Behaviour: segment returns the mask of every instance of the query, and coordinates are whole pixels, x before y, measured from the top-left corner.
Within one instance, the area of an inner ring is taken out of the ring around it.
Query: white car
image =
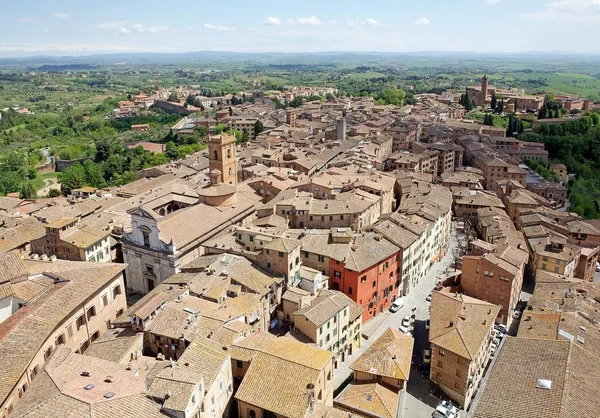
[[[429,350],[424,350],[423,353],[423,362],[426,364],[430,364],[431,362],[431,351]]]
[[[410,331],[407,327],[401,326],[400,325],[399,329],[402,333],[408,336],[412,336],[412,333],[411,335]]]
[[[522,312],[518,310],[515,310],[513,313],[513,318],[516,319],[520,319]]]
[[[596,268],[596,272],[600,272],[600,262],[597,262]]]
[[[502,324],[498,324],[494,326],[494,329],[497,330],[503,334],[505,334],[507,333],[507,329],[506,325]]]
[[[437,406],[432,416],[434,418],[456,418],[458,411],[458,409],[448,401],[444,401],[439,405]]]
[[[403,307],[403,301],[400,297],[399,299],[397,299],[391,304],[390,309],[389,307],[390,312],[394,313],[396,312]]]
[[[401,323],[403,327],[407,327],[407,329],[410,325],[410,316],[405,316],[402,321],[402,323]]]
[[[431,302],[432,297],[430,293],[426,298],[427,303],[428,302]]]

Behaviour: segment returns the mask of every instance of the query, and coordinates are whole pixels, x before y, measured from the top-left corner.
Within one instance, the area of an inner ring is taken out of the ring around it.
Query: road
[[[439,400],[430,395],[431,387],[428,379],[423,379],[416,366],[421,362],[422,351],[428,346],[428,333],[425,329],[425,320],[429,318],[429,303],[426,302],[426,298],[437,282],[439,277],[447,268],[452,269],[452,253],[457,244],[458,237],[454,223],[453,225],[450,246],[444,258],[432,267],[426,276],[408,295],[403,297],[405,305],[398,311],[388,316],[372,334],[368,340],[363,339],[361,348],[353,353],[334,373],[334,384],[337,389],[353,372],[348,367],[388,328],[398,328],[404,316],[411,315],[413,307],[417,307],[413,334],[415,341],[413,355],[415,359],[407,387],[403,416],[413,418],[430,417]]]
[[[46,197],[51,189],[56,189],[60,190],[60,185],[57,180],[56,178],[47,178],[45,179],[44,180],[44,187],[40,189],[37,193],[38,197]]]

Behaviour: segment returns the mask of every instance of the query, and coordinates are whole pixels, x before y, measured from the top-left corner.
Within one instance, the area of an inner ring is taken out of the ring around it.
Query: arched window
[[[252,418],[256,418],[256,412],[254,410],[250,409],[249,412],[249,417]]]
[[[229,147],[227,150],[227,157],[228,159],[231,158],[231,150]]]
[[[214,152],[214,159],[217,160],[218,160],[218,153],[216,149]]]

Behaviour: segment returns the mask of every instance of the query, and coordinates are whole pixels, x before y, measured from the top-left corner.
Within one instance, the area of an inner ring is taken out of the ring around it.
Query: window
[[[254,242],[254,236],[250,235],[249,237],[249,241],[252,242]]]
[[[271,263],[269,262],[267,262],[267,269],[271,269]]]
[[[105,294],[103,295],[102,296],[102,306],[107,306],[108,304],[108,296],[109,295]]]
[[[443,349],[440,348],[439,350],[439,354],[440,356],[444,356],[445,353]]]
[[[122,293],[120,285],[118,285],[113,288],[113,299],[118,298],[116,297]]]
[[[92,333],[91,338],[90,338],[92,342],[98,339],[100,335],[99,331],[97,329],[96,331]]]
[[[249,412],[249,418],[256,418],[256,412],[254,410],[250,409]]]
[[[124,312],[124,310],[125,309],[121,308],[117,311],[116,316],[117,317],[121,316]]]
[[[337,271],[334,271],[334,277],[339,279],[340,277],[341,279],[341,272]]]
[[[366,282],[367,278],[366,275],[364,275],[360,278],[360,282],[362,283]]]
[[[459,370],[456,371],[456,376],[460,378],[461,376],[461,371]]]
[[[334,328],[333,331],[333,336],[335,337],[337,334],[337,328]]]
[[[283,258],[284,257],[284,253],[283,252],[279,252],[278,254],[280,258]]]
[[[324,263],[324,256],[322,255],[318,255],[318,262],[323,263]]]
[[[352,287],[348,287],[348,294],[351,295],[352,295]]]
[[[92,305],[87,311],[87,316],[88,320],[89,320],[96,315],[96,311],[95,306]]]
[[[277,415],[271,411],[265,410],[263,412],[263,418],[277,418]]]
[[[73,336],[72,324],[69,324],[66,329],[67,329],[67,333],[69,339],[70,338]]]
[[[65,333],[61,334],[57,337],[56,344],[59,345],[65,344],[66,341],[65,337]]]
[[[142,232],[143,240],[143,245],[146,246],[150,246],[150,235],[149,231],[144,229],[144,230],[140,231]]]
[[[79,330],[84,324],[85,323],[83,315],[77,317],[76,322],[77,330]]]

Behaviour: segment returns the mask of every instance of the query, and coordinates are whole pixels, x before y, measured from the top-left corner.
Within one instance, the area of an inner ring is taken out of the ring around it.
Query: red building
[[[341,291],[354,301],[363,307],[363,323],[387,309],[399,294],[401,279],[400,275],[401,269],[401,249],[375,233],[367,233],[354,237],[347,256],[343,262],[330,259],[330,289]]]

